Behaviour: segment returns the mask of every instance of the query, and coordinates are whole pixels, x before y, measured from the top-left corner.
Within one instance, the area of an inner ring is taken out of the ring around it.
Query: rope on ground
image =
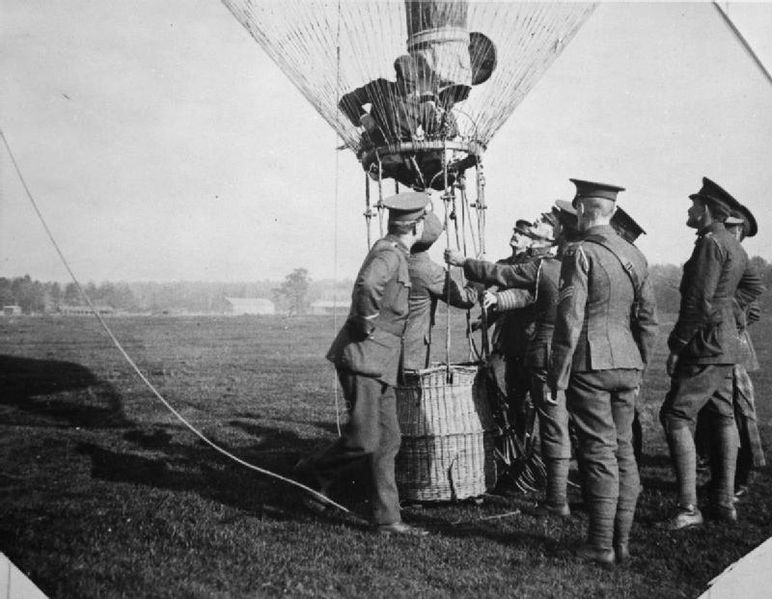
[[[49,228],[24,178],[9,144],[1,128],[0,135],[19,179],[31,204],[56,252],[70,276],[79,293],[104,330],[115,346],[134,371],[158,400],[181,422],[194,434],[216,451],[243,466],[262,474],[276,479],[306,491],[322,502],[339,509],[346,513],[351,513],[348,509],[334,501],[325,495],[299,482],[255,465],[245,461],[224,449],[208,438],[183,417],[178,411],[174,409],[146,377],[125,350],[96,309],[80,284]]]

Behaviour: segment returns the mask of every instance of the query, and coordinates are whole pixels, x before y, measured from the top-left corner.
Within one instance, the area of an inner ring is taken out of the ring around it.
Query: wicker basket
[[[492,488],[496,480],[496,467],[494,457],[494,440],[498,430],[493,418],[477,365],[450,365],[450,382],[447,367],[442,365],[417,371],[408,371],[405,376],[406,384],[397,388],[397,411],[402,434],[402,446],[396,462],[396,476],[401,499],[416,501],[448,501],[478,496]]]

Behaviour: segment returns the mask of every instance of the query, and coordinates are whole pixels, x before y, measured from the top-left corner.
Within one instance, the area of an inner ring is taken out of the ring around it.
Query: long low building
[[[276,313],[274,304],[271,300],[264,298],[242,298],[224,297],[230,305],[229,313],[235,315],[272,315]]]
[[[347,315],[350,309],[350,298],[344,301],[326,300],[319,300],[310,304],[310,314],[315,315],[328,315],[339,314]]]

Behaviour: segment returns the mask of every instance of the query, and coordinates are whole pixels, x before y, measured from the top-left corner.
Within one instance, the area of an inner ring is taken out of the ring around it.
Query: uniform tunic
[[[416,370],[430,366],[431,334],[438,300],[448,301],[451,306],[464,309],[472,308],[477,302],[477,290],[459,285],[442,266],[432,261],[426,251],[411,254],[408,260],[408,266],[411,285],[409,300],[409,315],[404,338],[404,368]]]
[[[524,365],[530,374],[530,392],[538,411],[543,455],[547,458],[570,459],[570,442],[568,434],[568,416],[565,404],[565,395],[561,393],[554,404],[545,400],[546,375],[559,295],[558,290],[560,270],[560,261],[549,254],[536,260],[516,265],[493,264],[477,260],[466,260],[464,266],[465,275],[471,280],[499,287],[497,304],[499,312],[518,307],[520,302],[514,292],[528,291],[534,297],[531,312],[534,319],[534,328],[524,347]]]
[[[750,266],[747,255],[737,239],[727,231],[722,223],[714,223],[699,231],[692,256],[684,265],[680,288],[681,301],[678,319],[668,339],[670,351],[678,356],[678,363],[671,382],[671,388],[659,414],[665,426],[682,425],[693,427],[698,412],[707,402],[718,418],[733,420],[732,365],[743,360],[743,349],[738,332],[733,302],[736,295],[740,308],[744,308],[764,290],[761,281]]]

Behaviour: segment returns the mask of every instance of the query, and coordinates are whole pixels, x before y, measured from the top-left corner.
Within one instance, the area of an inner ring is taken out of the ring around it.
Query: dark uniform
[[[338,441],[321,453],[309,459],[305,467],[312,473],[323,493],[355,465],[366,464],[371,476],[371,496],[372,520],[377,525],[392,525],[401,523],[398,492],[395,477],[395,458],[400,448],[401,436],[397,418],[395,390],[402,351],[402,338],[408,318],[410,282],[407,262],[409,250],[398,237],[390,234],[375,243],[365,259],[354,284],[350,314],[326,356],[335,364],[349,411],[349,419]],[[390,209],[390,223],[397,218],[410,223],[422,218],[428,194],[403,194],[408,200],[401,200],[399,195],[384,201]],[[425,198],[420,208],[414,206],[421,196]],[[405,527],[392,532],[404,532]]]
[[[618,556],[625,556],[640,484],[631,441],[634,406],[642,372],[648,360],[657,325],[653,290],[649,281],[646,260],[637,248],[621,238],[609,224],[582,230],[582,240],[568,247],[562,261],[560,295],[548,373],[548,383],[554,392],[566,391],[568,409],[575,421],[579,442],[578,460],[583,480],[583,492],[589,513],[589,546],[599,553],[591,559],[613,562],[612,542]],[[573,180],[577,186],[577,200],[585,197],[615,200],[619,187]]]
[[[644,229],[625,211],[618,205],[611,219],[610,224],[620,236],[633,245],[639,236],[646,233]],[[643,432],[640,418],[641,410],[641,399],[640,392],[636,398],[634,415],[632,427],[633,437],[633,448],[636,462],[640,467],[640,462],[643,452]]]
[[[693,435],[697,415],[704,406],[711,420],[711,459],[713,516],[733,521],[737,518],[733,501],[738,434],[734,419],[732,366],[742,360],[742,351],[732,302],[737,295],[742,309],[763,291],[763,286],[750,268],[747,255],[734,235],[728,232],[723,223],[715,221],[699,230],[692,257],[684,264],[680,288],[681,302],[678,319],[667,341],[672,356],[677,356],[675,369],[671,376],[671,387],[659,412],[668,442],[678,484],[678,512],[664,524],[668,528],[675,529],[702,523],[702,517],[696,506],[696,455]],[[693,200],[700,200],[718,214],[727,214],[739,204],[733,197],[709,179],[704,178],[701,191],[689,197]]]
[[[431,212],[426,216],[423,237],[413,246],[408,262],[408,267],[411,284],[409,299],[409,315],[404,338],[404,358],[403,365],[405,369],[418,370],[429,366],[431,358],[431,334],[434,323],[437,304],[439,300],[448,302],[450,306],[466,309],[472,308],[477,302],[478,291],[470,287],[461,287],[442,266],[431,260],[428,250],[439,237],[443,229],[442,222]]]
[[[549,393],[546,388],[546,377],[558,301],[558,289],[560,273],[560,261],[552,255],[545,255],[537,260],[517,265],[503,265],[474,260],[465,260],[464,271],[468,279],[490,285],[497,285],[506,291],[498,292],[497,308],[499,312],[507,310],[518,303],[512,301],[513,291],[527,290],[534,295],[532,314],[536,326],[525,347],[523,364],[530,377],[530,394],[538,412],[542,457],[547,468],[547,483],[546,502],[549,507],[567,510],[566,486],[571,452],[568,430],[568,415],[563,392],[559,393],[554,402],[549,401]]]

